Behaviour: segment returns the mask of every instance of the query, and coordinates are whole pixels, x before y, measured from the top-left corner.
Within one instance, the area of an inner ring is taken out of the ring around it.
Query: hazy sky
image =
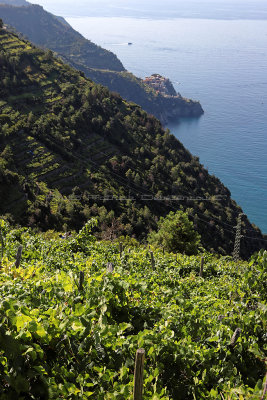
[[[30,2],[42,5],[45,9],[58,15],[67,16],[113,16],[117,17],[120,16],[152,18],[156,18],[187,17],[191,17],[225,19],[267,19],[267,0],[76,0],[74,4],[72,0],[30,0]]]
[[[75,2],[75,6],[78,4],[87,4],[89,8],[91,6],[99,5],[103,4],[111,6],[124,6],[138,4],[142,4],[145,9],[146,4],[153,4],[162,5],[162,6],[166,4],[166,0],[117,0],[79,0]],[[177,5],[178,2],[182,4],[199,2],[200,3],[223,4],[227,3],[232,4],[248,3],[252,4],[259,3],[266,3],[266,0],[206,0],[196,0],[198,1],[190,0],[168,0],[167,3],[171,3]],[[66,3],[73,4],[73,0],[32,0],[29,2],[33,3],[45,5],[61,5],[63,8]]]

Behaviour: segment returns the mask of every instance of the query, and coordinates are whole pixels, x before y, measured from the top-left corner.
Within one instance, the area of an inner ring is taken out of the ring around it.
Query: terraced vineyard
[[[90,232],[95,223],[92,219],[77,235],[62,239],[53,231],[35,235],[23,228],[15,230],[2,221],[1,225],[4,249],[0,272],[0,400],[16,399],[131,399],[133,391],[133,378],[135,351],[139,348],[145,348],[144,387],[144,399],[180,400],[207,399],[259,399],[264,397],[266,361],[266,326],[267,307],[266,302],[267,254],[262,252],[247,263],[241,262],[235,264],[231,259],[203,254],[204,262],[203,278],[199,276],[200,256],[189,257],[179,254],[163,254],[161,250],[139,246],[134,240],[124,238],[124,250],[119,252],[119,243],[97,242]],[[21,263],[15,267],[16,252],[19,246],[23,246]],[[150,262],[152,250],[155,263]],[[82,272],[85,280],[80,279]]]
[[[9,134],[16,133],[11,149],[14,161],[21,171],[25,171],[29,182],[36,182],[36,190],[38,190],[38,182],[45,181],[50,189],[56,188],[63,192],[76,185],[88,188],[88,179],[84,173],[85,160],[81,160],[82,154],[86,155],[86,164],[90,167],[90,161],[100,163],[113,156],[116,152],[109,143],[104,141],[103,137],[93,131],[89,137],[83,137],[83,151],[77,156],[72,156],[61,151],[61,154],[56,154],[44,138],[27,134],[32,123],[36,120],[36,116],[51,116],[62,102],[65,91],[68,91],[69,84],[68,75],[64,81],[60,81],[63,64],[56,60],[51,69],[51,54],[31,47],[28,43],[21,40],[14,35],[2,31],[0,37],[1,49],[9,55],[16,68],[18,62],[24,62],[23,73],[14,82],[11,92],[9,87],[8,98],[0,102],[0,118],[4,124],[2,130],[8,130]],[[77,73],[74,78],[78,78],[78,84],[83,86],[84,78]],[[57,150],[60,150],[60,141],[55,137],[51,137],[52,142],[56,142]],[[42,65],[43,69],[39,71],[35,71],[35,64]],[[64,155],[71,160],[70,165],[66,165]],[[5,87],[2,87],[2,98],[5,98]],[[14,206],[11,201],[10,207],[6,205],[8,210]],[[6,77],[6,86],[10,83]],[[65,73],[70,69],[66,66]],[[70,144],[69,151],[74,147]],[[21,195],[17,197],[21,199]]]

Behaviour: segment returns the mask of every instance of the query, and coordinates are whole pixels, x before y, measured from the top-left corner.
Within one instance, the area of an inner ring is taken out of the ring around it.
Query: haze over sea
[[[111,2],[106,0],[77,1],[74,9],[68,1],[54,3],[50,0],[44,0],[39,2],[47,9],[66,18],[72,26],[90,40],[115,53],[127,69],[141,78],[157,72],[171,79],[175,87],[183,96],[199,100],[205,111],[204,116],[197,120],[187,119],[169,124],[169,129],[193,154],[200,157],[200,161],[230,189],[233,197],[242,207],[249,218],[267,234],[267,2],[263,0],[221,0],[192,1],[166,0],[162,1],[116,0]],[[133,46],[128,46],[128,42],[132,42]]]

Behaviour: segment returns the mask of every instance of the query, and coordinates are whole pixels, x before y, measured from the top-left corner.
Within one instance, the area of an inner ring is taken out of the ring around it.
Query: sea
[[[198,156],[210,173],[216,175],[230,190],[233,198],[241,207],[252,223],[260,227],[263,233],[267,233],[267,0],[163,0],[113,0],[77,0],[74,6],[66,1],[43,0],[44,7],[54,13],[64,16],[71,26],[92,41],[116,54],[127,70],[142,78],[157,73],[170,78],[176,90],[183,96],[200,101],[205,112],[203,116],[197,119],[183,119],[169,123],[167,127],[184,145],[194,155]]]

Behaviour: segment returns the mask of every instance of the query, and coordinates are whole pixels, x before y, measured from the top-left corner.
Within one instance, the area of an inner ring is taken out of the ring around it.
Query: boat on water
[[[132,45],[133,43],[132,42],[128,42],[128,45]]]

